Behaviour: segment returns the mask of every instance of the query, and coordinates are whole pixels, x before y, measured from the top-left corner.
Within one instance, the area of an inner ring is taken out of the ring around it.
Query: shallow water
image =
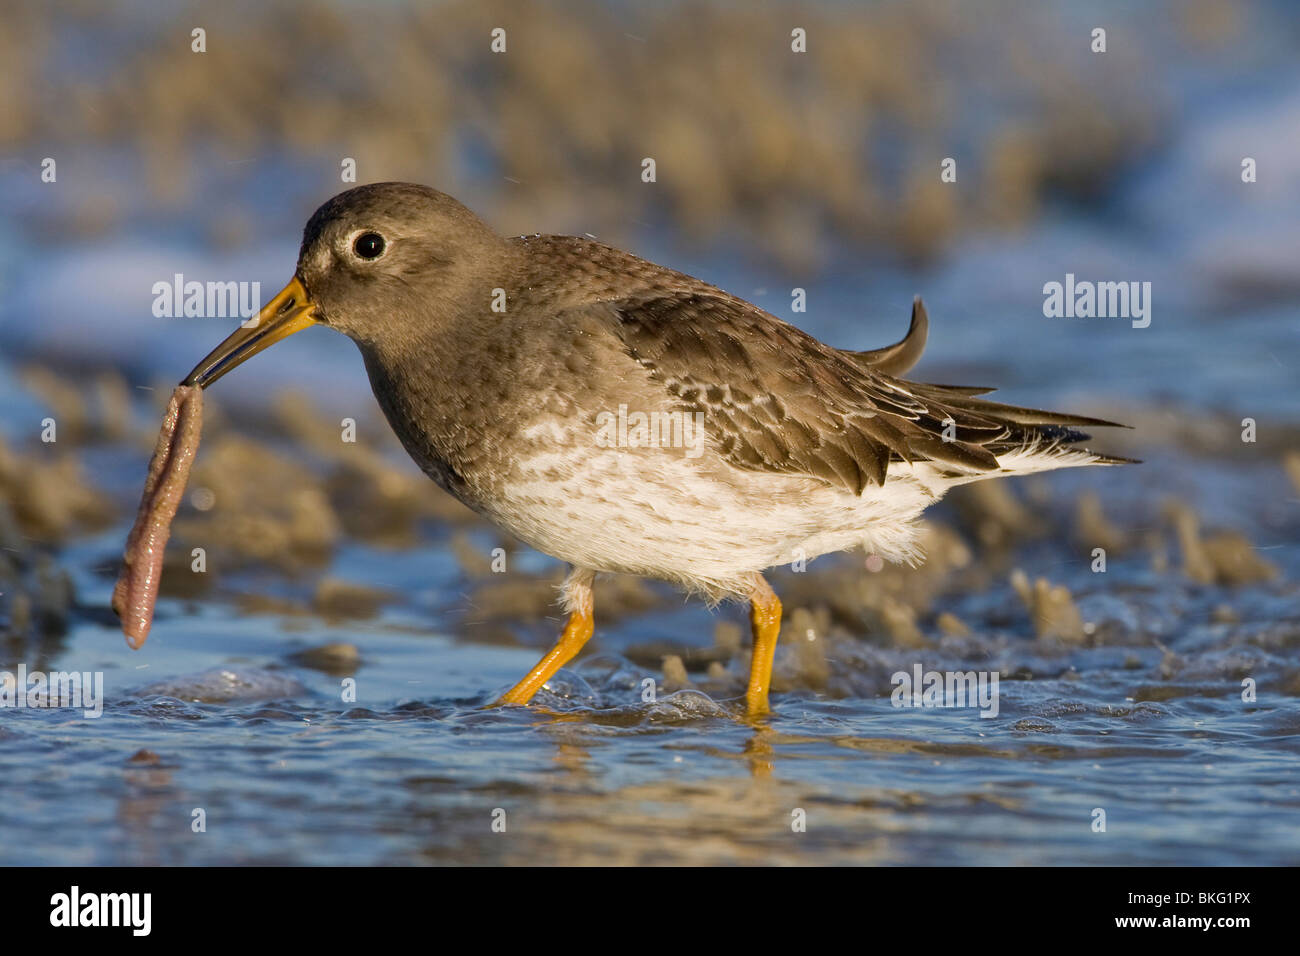
[[[1279,864],[1299,862],[1300,616],[1295,588],[1300,552],[1292,543],[1265,552],[1286,574],[1282,580],[1239,588],[1191,584],[1174,569],[1153,572],[1144,553],[1116,560],[1099,576],[1054,537],[979,557],[962,574],[990,574],[990,586],[941,595],[930,610],[957,615],[972,635],[944,636],[924,611],[919,647],[836,621],[783,637],[771,720],[754,726],[739,718],[744,655],[706,675],[716,619],[741,623],[736,607],[712,612],[652,588],[653,608],[598,624],[594,653],[560,676],[529,708],[483,708],[532,664],[554,621],[529,630],[521,647],[476,640],[474,584],[431,543],[377,562],[370,547],[345,544],[333,570],[391,587],[398,597],[371,621],[329,624],[318,615],[233,614],[228,599],[164,600],[146,650],[132,655],[103,614],[112,580],[94,571],[120,542],[121,526],[70,549],[80,607],[66,636],[24,657],[30,667],[104,672],[106,706],[97,720],[66,710],[10,710],[0,723],[0,772],[12,782],[0,807],[0,861],[7,863],[236,863],[697,862]],[[890,702],[891,674],[926,668],[1001,673],[998,716],[983,720],[976,709],[899,709]],[[1093,631],[1081,642],[1040,639],[1007,582],[1003,560],[1066,585]],[[855,559],[820,559],[803,575],[774,575],[789,609],[805,605],[805,595],[869,576]],[[1052,478],[1040,516],[1049,529],[1077,487],[1137,481],[1136,470]],[[667,642],[691,664],[692,689],[666,690],[656,660]],[[294,586],[252,573],[229,584],[230,590],[292,594]],[[354,644],[360,660],[313,660],[300,652],[332,643]],[[1241,701],[1241,679],[1258,683],[1258,702]],[[356,702],[340,700],[345,674],[356,678]],[[1091,830],[1095,808],[1106,811],[1106,832]],[[641,697],[646,677],[659,685],[654,703]],[[206,815],[206,833],[190,830],[197,809]],[[1156,460],[1144,468],[1177,470],[1182,462]],[[954,508],[936,516],[960,524]],[[801,810],[807,830],[791,829]]]

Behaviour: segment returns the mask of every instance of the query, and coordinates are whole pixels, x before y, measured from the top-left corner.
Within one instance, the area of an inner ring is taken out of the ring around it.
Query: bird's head
[[[205,387],[268,346],[313,324],[329,325],[364,346],[375,344],[381,336],[417,332],[395,328],[395,323],[435,323],[482,281],[483,264],[493,262],[504,241],[457,200],[429,187],[405,183],[382,183],[357,187],[338,194],[319,208],[306,225],[294,279],[262,308],[257,317],[246,322],[199,363],[183,383]]]

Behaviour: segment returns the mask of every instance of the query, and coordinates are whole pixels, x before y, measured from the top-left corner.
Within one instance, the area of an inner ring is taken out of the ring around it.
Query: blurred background
[[[0,713],[0,766],[18,776],[59,751],[57,784],[0,811],[0,862],[44,862],[4,835],[60,820],[71,839],[48,862],[1052,862],[1297,862],[1295,758],[1300,727],[1300,612],[1294,580],[1300,569],[1300,375],[1297,370],[1300,216],[1300,15],[1284,0],[1057,3],[387,2],[13,3],[0,26],[0,665],[105,671],[110,707],[102,721],[38,711]],[[747,666],[737,610],[710,612],[653,583],[602,581],[595,654],[542,702],[562,719],[476,710],[527,668],[554,636],[557,563],[506,541],[422,478],[384,426],[353,345],[323,328],[295,337],[241,368],[210,395],[203,447],[175,530],[155,633],[138,656],[123,648],[107,600],[163,404],[173,384],[234,327],[232,319],[155,317],[155,282],[259,282],[265,300],[291,277],[305,219],[344,183],[347,159],[359,183],[401,179],[430,184],[459,198],[504,233],[584,233],[720,285],[841,348],[875,349],[903,335],[913,294],[925,297],[933,326],[918,380],[999,386],[1002,401],[1096,414],[1136,426],[1097,445],[1146,464],[965,489],[930,516],[927,566],[867,573],[858,554],[776,577],[790,613],[776,679],[788,723],[773,736],[737,727],[724,717]],[[890,709],[890,673],[915,663],[1002,668],[1008,700],[998,723]],[[1078,280],[1151,282],[1151,323],[1044,317],[1044,285]],[[505,789],[533,820],[507,851],[478,824]],[[1099,803],[1125,808],[1128,837],[1089,841],[1086,814]],[[216,805],[239,841],[192,841],[188,811]],[[791,846],[787,805],[820,807],[822,829]],[[646,707],[634,688],[647,675],[676,693]],[[1269,687],[1268,706],[1242,707],[1244,676]],[[363,698],[340,705],[339,678],[358,677]],[[358,422],[357,444],[339,442],[342,418]],[[1091,570],[1093,547],[1111,556],[1105,575]],[[495,547],[509,554],[508,573],[490,572]],[[207,552],[206,572],[190,571],[192,547]]]

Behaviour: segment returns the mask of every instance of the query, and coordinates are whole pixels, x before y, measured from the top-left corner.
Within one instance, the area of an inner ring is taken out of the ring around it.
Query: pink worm
[[[136,520],[128,537],[124,558],[124,565],[113,592],[112,607],[121,620],[127,643],[133,650],[142,647],[149,633],[159,590],[165,548],[172,522],[184,493],[190,469],[199,445],[202,420],[202,388],[180,385],[172,394],[150,464]]]

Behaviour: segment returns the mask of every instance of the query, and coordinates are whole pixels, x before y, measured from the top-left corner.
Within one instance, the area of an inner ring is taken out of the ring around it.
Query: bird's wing
[[[928,314],[920,296],[915,296],[909,327],[903,339],[890,346],[874,350],[858,351],[842,350],[842,354],[881,373],[897,378],[909,371],[922,356],[928,339]],[[990,387],[941,385],[936,387],[958,394],[971,396],[986,394],[996,390]]]
[[[986,402],[972,396],[974,390],[904,382],[878,369],[909,366],[915,359],[907,340],[877,353],[844,352],[831,347],[749,303],[726,294],[685,290],[653,293],[608,303],[625,350],[687,411],[705,413],[705,431],[714,437],[719,453],[733,465],[742,469],[809,475],[860,494],[869,482],[884,485],[890,460],[929,460],[966,473],[997,468],[997,452],[1026,439],[1025,426],[1058,426],[1050,436],[1055,441],[1083,438],[1067,426],[1111,424],[1101,421]],[[923,307],[919,325],[923,345],[925,322]],[[882,355],[878,364],[864,357]]]
[[[845,351],[844,354],[884,374],[896,377],[901,376],[911,369],[922,356],[928,337],[928,315],[919,296],[914,299],[910,323],[906,334],[902,340],[888,347],[867,351]]]

